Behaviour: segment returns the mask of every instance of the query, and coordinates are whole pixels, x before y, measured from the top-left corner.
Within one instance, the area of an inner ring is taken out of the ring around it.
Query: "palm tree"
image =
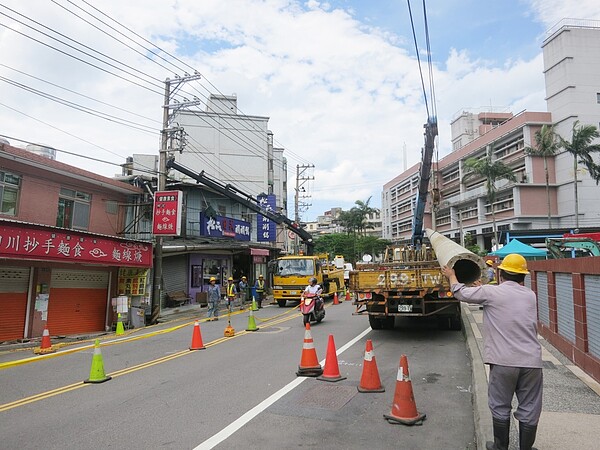
[[[554,131],[552,126],[545,124],[536,132],[534,137],[536,143],[535,147],[525,147],[524,150],[525,154],[531,156],[538,156],[543,158],[545,174],[545,180],[547,199],[548,227],[552,229],[551,214],[551,202],[549,184],[548,158],[555,156],[559,148],[559,143],[558,138]]]
[[[370,197],[364,202],[360,200],[354,201],[357,206],[352,208],[351,211],[355,214],[358,227],[358,233],[364,235],[367,228],[375,228],[367,219],[370,215],[374,214],[377,210],[369,206],[372,197]]]
[[[477,177],[481,177],[485,179],[485,183],[488,199],[491,209],[493,224],[494,243],[498,245],[497,230],[494,206],[497,190],[495,184],[497,180],[506,179],[515,182],[516,178],[511,168],[500,161],[492,161],[492,150],[490,146],[485,157],[481,158],[477,158],[473,157],[466,160],[464,165],[466,172],[462,179],[463,183],[470,178]]]
[[[559,136],[560,146],[574,157],[574,186],[575,212],[575,228],[579,228],[578,188],[578,180],[577,173],[578,163],[584,164],[598,184],[600,177],[598,171],[598,167],[594,162],[591,153],[600,152],[600,144],[591,144],[592,141],[600,136],[597,128],[593,125],[579,125],[579,121],[574,121],[572,129],[572,138],[570,142]]]

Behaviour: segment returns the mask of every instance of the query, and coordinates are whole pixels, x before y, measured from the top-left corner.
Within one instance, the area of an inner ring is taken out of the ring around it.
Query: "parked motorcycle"
[[[305,325],[311,321],[315,321],[319,323],[324,319],[325,315],[324,302],[320,296],[316,294],[304,294],[299,305],[300,311],[303,315],[303,324]]]

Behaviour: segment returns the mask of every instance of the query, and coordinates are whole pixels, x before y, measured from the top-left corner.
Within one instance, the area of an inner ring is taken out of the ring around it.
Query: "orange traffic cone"
[[[333,305],[338,305],[340,304],[339,301],[337,292],[335,292],[334,295],[333,301]]]
[[[205,349],[205,347],[202,340],[199,322],[196,320],[194,324],[194,326],[191,345],[189,348],[191,350],[198,350]]]
[[[363,367],[360,383],[357,388],[359,392],[384,392],[385,390],[381,383],[373,349],[372,342],[369,338],[366,342]]]
[[[345,301],[350,301],[351,299],[350,291],[347,289],[346,288]]]
[[[310,331],[310,325],[308,322],[305,327],[305,333],[301,358],[301,360],[298,371],[296,373],[297,376],[307,376],[316,377],[322,374],[323,372],[321,365],[319,364],[313,340]]]
[[[342,377],[340,373],[334,341],[333,335],[330,333],[329,338],[327,352],[324,370],[322,375],[316,378],[325,381],[336,382],[341,380],[346,379],[346,377]]]
[[[396,386],[392,408],[390,415],[383,415],[388,422],[394,424],[416,425],[421,425],[426,416],[417,411],[408,369],[407,357],[401,354],[399,369],[398,369]]]
[[[47,328],[48,327],[45,327],[43,333],[40,347],[34,349],[34,353],[37,354],[43,354],[52,353],[56,351],[56,349],[52,347],[49,332]]]

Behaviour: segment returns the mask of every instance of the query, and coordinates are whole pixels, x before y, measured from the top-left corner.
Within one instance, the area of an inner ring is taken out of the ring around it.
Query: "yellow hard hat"
[[[527,269],[527,263],[526,259],[522,256],[518,254],[513,253],[506,256],[498,267],[500,269],[505,271],[509,273],[518,274],[529,274],[529,271]]]
[[[247,277],[246,276],[242,276],[242,279],[247,279]]]
[[[260,273],[259,278],[263,278],[263,275],[261,274]]]
[[[486,260],[486,264],[491,267],[492,265],[493,267],[493,261],[491,260]]]
[[[211,282],[215,281],[216,283],[216,278],[214,277],[210,277],[209,283],[210,282]]]
[[[228,279],[228,281],[233,281],[233,277],[230,276]]]

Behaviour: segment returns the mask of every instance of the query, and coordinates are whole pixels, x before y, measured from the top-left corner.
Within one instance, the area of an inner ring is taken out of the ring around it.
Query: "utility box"
[[[131,307],[130,310],[130,326],[133,328],[140,328],[145,326],[145,308]]]

